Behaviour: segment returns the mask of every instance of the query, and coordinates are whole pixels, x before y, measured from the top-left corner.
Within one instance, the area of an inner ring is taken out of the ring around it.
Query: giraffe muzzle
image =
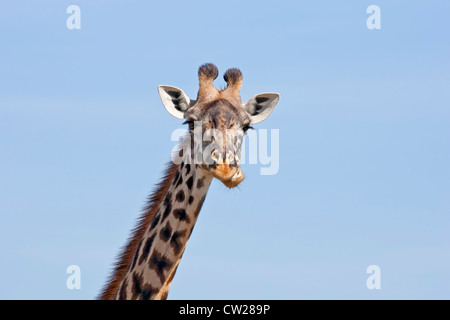
[[[233,188],[240,184],[244,179],[245,176],[240,167],[230,167],[228,163],[224,163],[222,164],[218,164],[215,168],[211,168],[210,171],[213,176],[221,181],[229,188]]]

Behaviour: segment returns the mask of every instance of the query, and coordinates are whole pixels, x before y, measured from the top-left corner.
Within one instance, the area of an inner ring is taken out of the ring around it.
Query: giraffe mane
[[[153,193],[149,196],[147,204],[144,208],[142,214],[137,220],[136,226],[132,231],[126,244],[121,250],[117,257],[111,274],[107,281],[105,286],[98,297],[101,300],[109,300],[113,298],[131,263],[138,246],[146,230],[152,222],[153,218],[156,213],[158,208],[169,188],[179,165],[169,161],[162,180],[157,184]]]

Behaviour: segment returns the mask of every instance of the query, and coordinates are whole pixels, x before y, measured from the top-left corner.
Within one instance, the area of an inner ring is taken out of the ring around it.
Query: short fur
[[[198,74],[200,81],[208,79],[212,81],[216,79],[217,78],[219,73],[218,69],[215,65],[211,63],[207,63],[199,67]]]
[[[239,69],[235,68],[231,68],[227,70],[224,75],[224,79],[228,86],[232,86],[240,82],[242,82],[243,78],[242,72]]]

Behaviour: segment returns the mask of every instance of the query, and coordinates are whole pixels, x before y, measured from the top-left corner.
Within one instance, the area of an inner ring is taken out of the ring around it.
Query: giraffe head
[[[200,143],[191,143],[192,158],[203,170],[207,171],[213,176],[223,182],[228,188],[233,188],[243,181],[244,175],[240,167],[240,161],[241,145],[245,134],[248,129],[252,128],[252,124],[259,123],[268,117],[281,97],[276,93],[264,93],[256,95],[242,105],[240,94],[243,77],[240,70],[233,68],[226,71],[223,77],[228,86],[222,90],[216,89],[213,83],[219,73],[217,67],[212,64],[204,64],[198,69],[199,89],[196,100],[191,100],[181,89],[171,86],[159,86],[158,90],[163,103],[169,113],[179,119],[185,119],[185,123],[189,125],[190,138],[192,142],[201,140]]]

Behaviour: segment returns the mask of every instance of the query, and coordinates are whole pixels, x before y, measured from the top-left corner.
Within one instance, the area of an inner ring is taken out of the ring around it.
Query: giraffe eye
[[[189,119],[187,120],[182,124],[188,124],[190,130],[194,130],[194,120]]]
[[[248,131],[250,129],[255,129],[249,124],[246,125],[242,128],[244,132],[244,133]]]

